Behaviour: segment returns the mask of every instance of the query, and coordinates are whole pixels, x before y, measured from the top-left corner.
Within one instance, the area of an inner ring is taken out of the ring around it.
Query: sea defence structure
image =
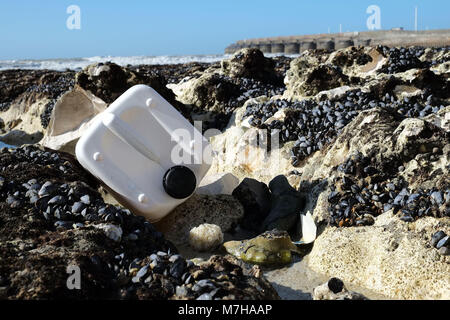
[[[374,46],[378,45],[395,46],[450,46],[450,29],[418,31],[409,31],[398,28],[390,30],[386,30],[362,32],[348,32],[329,34],[321,34],[278,37],[262,38],[241,40],[228,46],[225,50],[225,53],[233,53],[243,48],[257,48],[266,53],[298,54],[308,49],[325,49],[329,50],[340,49],[352,46],[367,45]]]

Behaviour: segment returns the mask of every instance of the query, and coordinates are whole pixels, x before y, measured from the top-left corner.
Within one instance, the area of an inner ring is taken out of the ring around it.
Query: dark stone
[[[234,54],[230,61],[223,60],[222,67],[225,73],[226,74],[233,78],[250,78],[259,80],[265,83],[269,83],[281,85],[283,80],[275,73],[275,61],[270,58],[266,58],[263,53],[263,52],[258,49],[253,48],[249,49],[245,49]]]
[[[269,213],[271,205],[270,198],[270,191],[266,184],[250,178],[245,178],[233,191],[232,195],[244,206],[244,216],[241,222],[242,227],[249,230],[259,231],[260,227],[262,223]]]
[[[290,185],[287,179],[284,175],[279,175],[272,180],[269,184],[269,188],[271,191],[271,210],[262,225],[262,231],[271,230],[275,229],[289,231],[298,221],[300,213],[304,206],[305,202],[300,193]]]
[[[208,291],[210,291],[216,289],[216,287],[212,281],[207,279],[205,279],[197,282],[192,288],[193,291],[198,293],[202,293]]]
[[[328,287],[332,292],[336,294],[342,291],[344,287],[344,285],[343,281],[337,278],[333,277],[328,282]]]

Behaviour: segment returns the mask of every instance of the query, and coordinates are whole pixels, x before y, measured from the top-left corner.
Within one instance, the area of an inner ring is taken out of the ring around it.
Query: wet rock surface
[[[67,298],[84,299],[196,299],[207,292],[213,299],[240,299],[244,298],[261,299],[277,298],[277,294],[263,278],[255,278],[225,258],[219,257],[210,260],[203,267],[198,267],[176,254],[176,248],[144,218],[136,216],[126,209],[106,204],[96,190],[97,182],[81,168],[72,156],[30,146],[16,149],[2,149],[0,155],[1,173],[0,216],[0,249],[1,253],[0,270],[2,281],[2,298],[27,299]],[[65,270],[70,266],[78,266],[81,272],[81,290],[69,290],[66,285],[69,275]],[[176,290],[179,286],[186,290]]]

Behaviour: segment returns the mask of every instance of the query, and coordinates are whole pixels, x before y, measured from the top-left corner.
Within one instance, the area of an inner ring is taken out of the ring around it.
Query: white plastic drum
[[[211,147],[208,142],[196,128],[152,88],[144,85],[138,85],[129,89],[103,112],[96,116],[93,124],[76,144],[76,156],[82,166],[107,185],[119,202],[137,214],[143,215],[152,222],[157,221],[191,196],[210,166]]]

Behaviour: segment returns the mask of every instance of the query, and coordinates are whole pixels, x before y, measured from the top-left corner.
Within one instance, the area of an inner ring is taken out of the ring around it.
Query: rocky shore
[[[122,66],[110,63],[92,65],[79,72],[42,70],[0,70],[0,141],[13,147],[0,149],[0,299],[280,299],[450,299],[450,86],[450,48],[393,48],[379,47],[352,47],[335,51],[308,50],[297,58],[280,57],[267,58],[258,49],[243,49],[221,63],[205,64]],[[216,129],[209,140],[216,154],[212,167],[196,193],[157,224],[152,224],[119,205],[100,183],[80,166],[73,155],[75,144],[93,118],[130,87],[137,84],[145,84],[154,88],[190,121],[202,121],[203,132]],[[318,230],[314,243],[302,244],[304,228],[301,216],[311,215]],[[78,266],[81,271],[81,290],[67,289],[67,266]],[[199,246],[194,246],[189,232],[195,228],[197,244],[200,230],[214,230]]]

